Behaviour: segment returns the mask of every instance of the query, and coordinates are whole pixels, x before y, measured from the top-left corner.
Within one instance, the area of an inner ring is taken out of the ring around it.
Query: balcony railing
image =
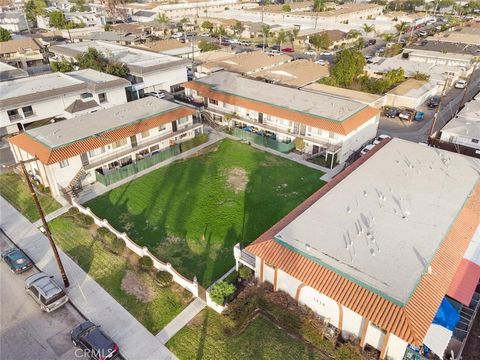
[[[23,119],[21,115],[20,114],[17,114],[13,115],[9,115],[9,119],[11,122],[18,121]]]

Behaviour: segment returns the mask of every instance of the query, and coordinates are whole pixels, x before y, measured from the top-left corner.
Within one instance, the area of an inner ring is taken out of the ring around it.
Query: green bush
[[[163,287],[169,286],[172,283],[173,279],[173,275],[170,273],[166,271],[158,271],[156,275],[156,277],[157,281],[161,284],[159,285]]]
[[[97,234],[102,237],[105,238],[106,238],[111,234],[110,230],[104,227],[101,227],[97,229]]]
[[[142,270],[146,271],[150,271],[152,269],[153,265],[153,260],[148,256],[144,256],[140,258],[139,263],[140,266]]]
[[[125,251],[126,245],[125,241],[117,237],[114,237],[111,243],[111,248],[114,253],[119,255],[124,253],[123,252]],[[152,264],[153,266],[153,261]]]
[[[241,266],[238,272],[240,278],[246,280],[250,280],[252,277],[253,273],[251,269],[245,266]]]
[[[228,283],[224,281],[220,281],[214,285],[210,291],[210,296],[212,300],[216,303],[220,305],[224,304],[226,299],[235,292],[235,286],[232,284]]]
[[[198,135],[191,139],[184,142],[180,143],[180,151],[183,152],[187,151],[208,141],[208,135],[207,133],[203,133]]]
[[[85,214],[80,213],[80,212],[77,208],[73,207],[71,208],[70,208],[66,214],[66,216],[71,217],[77,225],[86,228],[90,227],[94,222],[93,218]]]

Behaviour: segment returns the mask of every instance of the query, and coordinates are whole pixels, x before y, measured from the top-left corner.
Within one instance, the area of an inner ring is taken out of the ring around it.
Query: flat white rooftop
[[[330,95],[300,90],[278,85],[271,84],[256,80],[248,79],[238,74],[226,71],[220,71],[194,81],[207,84],[218,91],[237,96],[269,104],[291,110],[325,118],[331,120],[340,122],[350,117],[367,106],[365,104],[347,99]]]
[[[429,271],[429,264],[479,179],[480,160],[398,139],[393,139],[277,234],[275,239],[285,245],[353,281],[400,305],[405,304],[423,275]]]
[[[83,82],[94,83],[98,84],[113,81],[120,79],[119,77],[98,71],[90,69],[85,69],[69,72],[66,74]]]
[[[168,112],[181,107],[181,105],[168,101],[152,97],[147,97],[129,103],[116,106],[112,108],[99,110],[100,111],[82,115],[63,121],[32,129],[27,131],[28,135],[49,147],[53,148],[61,146],[94,136],[102,137],[102,133],[131,124],[135,122],[150,118],[157,115]]]
[[[464,108],[458,113],[456,117],[449,121],[444,127],[441,131],[451,134],[455,134],[462,137],[473,139],[480,140],[480,97],[478,94],[477,97],[469,102],[466,103]]]

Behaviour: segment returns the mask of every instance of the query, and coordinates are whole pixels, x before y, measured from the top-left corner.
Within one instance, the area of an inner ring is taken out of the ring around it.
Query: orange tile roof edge
[[[453,280],[468,245],[473,236],[480,217],[480,182],[477,182],[475,189],[458,215],[448,234],[437,251],[430,265],[433,272],[424,275],[406,305],[402,307],[387,300],[381,296],[289,249],[276,242],[273,238],[277,233],[366,161],[389,141],[385,141],[349,167],[307,199],[290,213],[283,218],[245,249],[273,266],[278,268],[363,316],[381,328],[396,335],[409,343],[417,346],[421,345],[441,302]]]
[[[299,122],[306,125],[324,129],[330,131],[344,135],[346,135],[353,131],[376,115],[380,113],[380,110],[367,106],[349,118],[341,122],[332,121],[326,118],[319,117],[287,109],[261,102],[218,91],[208,85],[199,83],[194,81],[190,81],[183,84],[184,87],[199,91],[203,96],[235,105],[243,107],[293,121]]]
[[[185,107],[181,107],[163,114],[135,122],[131,124],[102,133],[102,138],[92,136],[78,141],[55,148],[51,148],[26,133],[22,133],[9,139],[10,143],[17,146],[32,155],[37,157],[40,162],[47,165],[55,163],[106,145],[127,137],[134,135],[188,115],[194,114],[195,110]]]

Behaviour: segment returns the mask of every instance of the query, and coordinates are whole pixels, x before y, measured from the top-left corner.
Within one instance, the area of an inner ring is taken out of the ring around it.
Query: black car
[[[119,348],[98,326],[89,321],[80,324],[71,331],[71,339],[74,345],[75,346],[80,348],[92,359],[100,360],[112,359],[119,355]]]
[[[273,45],[269,47],[271,48],[269,49],[276,50],[280,51],[280,45]]]
[[[370,46],[371,45],[375,45],[377,41],[376,39],[369,39],[367,44]]]
[[[439,106],[440,104],[440,97],[438,96],[432,96],[427,102],[427,106],[430,108],[435,108]]]
[[[399,113],[400,112],[398,108],[394,107],[386,107],[384,111],[384,115],[391,118],[395,118]]]

